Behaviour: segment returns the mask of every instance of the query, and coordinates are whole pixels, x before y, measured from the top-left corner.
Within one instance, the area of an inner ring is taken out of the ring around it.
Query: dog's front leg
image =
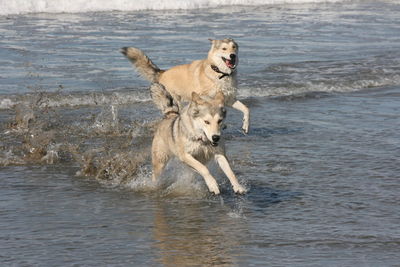
[[[243,103],[238,100],[233,103],[232,107],[242,112],[243,114],[243,124],[242,129],[246,135],[249,131],[250,119],[250,112],[248,107],[243,104]]]
[[[204,179],[208,187],[210,192],[212,192],[217,195],[220,194],[220,191],[217,183],[213,176],[211,175],[207,167],[197,160],[192,156],[189,154],[185,154],[181,159],[181,160],[194,169],[203,176]]]
[[[247,192],[247,190],[240,184],[232,170],[229,163],[227,159],[224,155],[220,154],[216,154],[215,157],[216,160],[218,164],[230,181],[233,187],[234,192],[236,193],[243,194]]]

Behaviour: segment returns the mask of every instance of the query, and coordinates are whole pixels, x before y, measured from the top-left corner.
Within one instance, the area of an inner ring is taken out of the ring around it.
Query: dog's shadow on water
[[[287,190],[278,189],[272,188],[264,184],[259,183],[255,182],[250,184],[249,191],[245,194],[241,195],[231,192],[231,190],[223,188],[221,196],[214,196],[215,199],[220,201],[223,205],[227,206],[234,211],[240,213],[246,213],[246,210],[256,212],[266,213],[268,209],[275,205],[285,202],[295,201],[303,196],[302,192]]]

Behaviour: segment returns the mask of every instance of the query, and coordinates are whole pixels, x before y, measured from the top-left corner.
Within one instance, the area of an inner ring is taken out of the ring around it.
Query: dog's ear
[[[208,39],[211,43],[211,47],[214,47],[216,43],[216,40],[210,38]]]
[[[192,102],[193,102],[197,103],[201,98],[200,97],[196,92],[192,92],[191,98],[192,96]]]
[[[223,106],[224,104],[224,98],[225,98],[222,92],[220,91],[218,91],[214,98],[214,102],[218,104],[217,105]]]
[[[189,105],[188,113],[189,113],[192,118],[196,118],[200,112],[198,105],[195,101],[191,101]]]
[[[200,111],[196,104],[194,104],[193,101],[190,105],[189,109],[189,113],[191,116],[191,117],[195,118],[199,115]]]
[[[196,104],[200,104],[199,105],[206,103],[205,102],[200,96],[200,95],[195,92],[192,92],[192,102]]]

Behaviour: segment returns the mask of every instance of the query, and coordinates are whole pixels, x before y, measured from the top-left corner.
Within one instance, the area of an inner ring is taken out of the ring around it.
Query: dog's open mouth
[[[236,57],[234,57],[230,59],[228,59],[224,57],[222,57],[222,59],[225,63],[230,69],[234,69],[236,66]]]
[[[218,146],[218,142],[211,142],[211,145],[214,147]]]

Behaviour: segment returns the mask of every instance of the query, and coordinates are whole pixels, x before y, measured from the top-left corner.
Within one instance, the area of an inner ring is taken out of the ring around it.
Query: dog
[[[216,161],[231,182],[235,193],[243,194],[247,191],[238,181],[225,155],[225,151],[223,141],[221,137],[221,131],[226,113],[224,106],[224,97],[222,92],[218,92],[213,99],[199,96],[196,92],[192,92],[191,100],[181,111],[172,97],[166,90],[164,86],[158,83],[153,83],[150,88],[152,98],[157,107],[163,112],[164,117],[158,126],[152,142],[152,160],[153,172],[152,180],[156,182],[169,160],[174,156],[195,170],[203,177],[210,192],[217,195],[221,193],[214,177],[210,173],[205,164],[214,157]]]
[[[121,49],[121,53],[125,55],[136,68],[139,74],[151,82],[156,82],[164,85],[166,89],[179,104],[182,101],[190,101],[192,96],[192,92],[196,92],[199,96],[207,96],[211,97],[215,96],[217,92],[223,92],[225,99],[224,104],[240,111],[243,113],[243,122],[242,129],[246,135],[249,131],[250,117],[250,109],[236,98],[237,90],[237,66],[239,61],[238,54],[238,45],[233,39],[211,40],[211,48],[206,59],[200,60],[196,60],[188,64],[175,66],[167,70],[160,70],[140,49],[132,47],[125,47]]]

